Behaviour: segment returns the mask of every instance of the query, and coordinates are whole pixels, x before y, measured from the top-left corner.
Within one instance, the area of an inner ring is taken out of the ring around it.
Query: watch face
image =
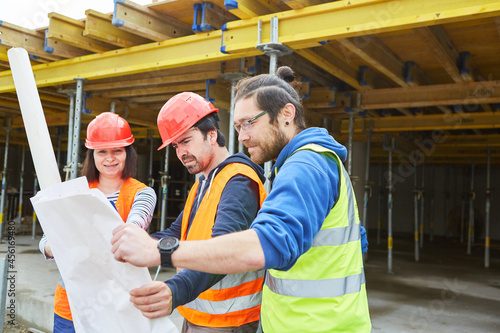
[[[165,237],[167,238],[163,238],[160,240],[159,247],[162,249],[170,249],[177,245],[178,244],[178,240],[176,238],[172,237]]]

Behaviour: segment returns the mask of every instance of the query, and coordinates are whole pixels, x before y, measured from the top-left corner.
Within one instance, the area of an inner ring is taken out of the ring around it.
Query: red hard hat
[[[85,142],[85,146],[90,149],[101,149],[123,147],[131,145],[134,141],[134,139],[128,122],[117,114],[109,112],[104,112],[99,115],[93,120],[89,124],[87,128],[87,137]]]
[[[211,113],[220,111],[206,100],[199,95],[191,92],[184,92],[176,95],[166,102],[160,111],[157,120],[158,129],[162,139],[163,143],[158,149],[158,151],[174,141],[201,119]]]

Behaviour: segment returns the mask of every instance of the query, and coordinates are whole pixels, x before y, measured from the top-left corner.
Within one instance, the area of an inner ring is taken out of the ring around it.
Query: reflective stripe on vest
[[[210,327],[236,327],[259,320],[264,271],[256,271],[242,274],[228,275],[209,289],[199,295],[197,299],[183,306],[177,308],[180,314],[189,322],[199,326]],[[216,175],[204,196],[188,231],[188,220],[198,188],[198,181],[194,184],[189,193],[184,210],[181,231],[181,240],[197,240],[210,239],[212,234],[212,228],[214,224],[218,205],[223,191],[228,181],[236,175],[241,174],[253,180],[259,187],[260,198],[259,203],[261,205],[266,196],[264,188],[257,174],[250,166],[239,163],[233,163],[227,165]],[[178,272],[183,270],[178,268]]]
[[[365,283],[364,270],[360,273],[342,278],[337,278],[321,280],[304,280],[282,279],[276,278],[269,274],[266,274],[265,284],[274,293],[286,296],[299,297],[321,298],[330,297],[337,297],[352,293],[356,293],[360,291],[361,285]]]
[[[147,186],[137,180],[129,177],[122,186],[116,203],[117,211],[125,223],[130,212],[135,195],[141,190]],[[54,313],[68,320],[72,320],[72,317],[70,307],[65,288],[64,282],[61,276],[59,276],[59,280],[54,297]],[[89,183],[89,188],[97,188],[98,180],[93,182]]]
[[[288,271],[269,270],[266,275],[261,314],[263,332],[349,332],[362,333],[371,331],[360,241],[360,228],[356,202],[349,177],[338,156],[332,151],[318,145],[310,144],[297,149],[292,155],[299,150],[311,150],[324,155],[327,160],[335,159],[339,173],[338,198],[325,219],[320,230],[314,239],[311,248],[299,257],[296,263]]]

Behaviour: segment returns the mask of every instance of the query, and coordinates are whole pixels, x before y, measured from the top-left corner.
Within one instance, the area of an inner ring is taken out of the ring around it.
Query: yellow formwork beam
[[[255,0],[235,0],[230,2],[231,6],[230,7],[226,6],[229,12],[230,12],[241,19],[246,19],[254,17],[268,14],[274,12],[281,11],[281,9],[272,3],[268,2],[264,2]]]
[[[44,34],[37,31],[24,28],[4,21],[0,21],[0,43],[4,46],[9,48],[12,47],[24,47],[29,54],[48,60],[54,61],[63,59],[61,57],[48,53],[44,51]]]
[[[69,59],[47,64],[32,66],[37,86],[41,87],[73,82],[74,78],[99,79],[185,66],[218,61],[240,58],[240,54],[225,54],[220,52],[221,31],[206,33],[172,39],[167,41],[147,44],[134,47],[85,56],[74,59]],[[0,72],[0,93],[15,91],[10,71]],[[254,56],[262,53],[255,48],[244,56]]]
[[[110,50],[115,47],[100,41],[84,36],[83,34],[85,27],[85,23],[82,21],[76,20],[57,13],[49,13],[49,26],[46,35],[47,38],[71,45],[78,48],[93,52],[102,52]]]
[[[430,0],[346,0],[332,2],[304,8],[300,10],[286,11],[245,20],[230,22],[226,25],[228,29],[224,34],[223,42],[226,52],[237,53],[248,51],[255,47],[255,40],[257,33],[257,22],[262,19],[262,43],[270,42],[270,19],[275,16],[279,18],[279,41],[293,49],[297,49],[318,46],[321,41],[365,35],[439,24],[497,16],[500,12],[500,1],[494,0],[442,0],[438,1]]]
[[[118,76],[163,69],[251,56],[262,53],[255,49],[257,41],[257,20],[262,19],[262,42],[269,42],[270,19],[274,16],[279,17],[279,41],[294,49],[299,49],[318,45],[319,41],[392,31],[402,29],[495,16],[500,14],[500,0],[469,0],[465,1],[449,0],[423,0],[419,1],[409,0],[350,0],[340,1],[243,20],[227,23],[228,31],[217,31],[172,39],[167,41],[143,45],[40,65],[33,67],[37,84],[44,86],[71,82],[76,77],[95,79]],[[0,93],[14,90],[10,71],[0,72]],[[224,48],[226,53],[221,52],[221,36]]]
[[[113,14],[113,24],[123,30],[156,41],[161,41],[173,38],[192,34],[190,25],[177,19],[158,12],[147,7],[135,3],[129,0],[120,0],[115,2],[115,10]]]
[[[359,118],[354,120],[354,133],[360,133],[371,127],[369,122],[373,122],[373,132],[380,132],[420,131],[449,130],[486,129],[500,128],[500,113],[494,112],[481,112],[477,113],[460,113],[438,114],[402,117],[368,118]],[[346,134],[349,130],[349,119],[343,119],[341,125],[341,133]]]
[[[3,61],[8,62],[7,51],[8,49],[6,47],[2,46],[0,46],[0,61]]]
[[[99,40],[106,43],[121,47],[128,47],[148,43],[152,41],[151,39],[147,39],[117,28],[112,23],[113,14],[105,14],[90,9],[85,12],[86,16],[85,24],[85,28],[82,35],[84,36]]]

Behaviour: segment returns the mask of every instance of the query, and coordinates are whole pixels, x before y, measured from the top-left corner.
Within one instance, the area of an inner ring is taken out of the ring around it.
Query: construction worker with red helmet
[[[209,102],[197,94],[190,92],[185,92],[172,97],[162,108],[158,116],[158,127],[163,143],[159,149],[171,144],[179,159],[191,174],[201,174],[191,189],[183,211],[168,229],[152,235],[155,243],[159,238],[158,246],[163,258],[162,266],[169,266],[169,247],[174,245],[179,240],[201,240],[247,229],[257,214],[266,195],[263,185],[263,169],[243,154],[230,155],[225,145],[225,137],[220,131],[218,110]],[[261,294],[264,272],[254,272],[232,275],[209,274],[190,270],[181,270],[172,278],[164,282],[156,281],[149,285],[131,291],[131,299],[147,318],[155,318],[168,315],[176,308],[185,319],[182,332],[256,332],[260,314]]]
[[[143,229],[147,229],[152,219],[156,203],[156,195],[154,190],[134,178],[137,170],[137,155],[135,150],[132,146],[134,139],[128,122],[118,115],[110,112],[104,112],[91,121],[87,128],[87,134],[85,145],[88,148],[81,172],[82,176],[86,176],[90,188],[96,188],[105,194],[109,201],[114,206],[125,223],[134,224]],[[54,332],[75,332],[67,294],[64,285],[64,281],[60,278],[55,294],[54,315]],[[52,253],[45,237],[40,242],[40,249],[47,259],[53,259]]]

